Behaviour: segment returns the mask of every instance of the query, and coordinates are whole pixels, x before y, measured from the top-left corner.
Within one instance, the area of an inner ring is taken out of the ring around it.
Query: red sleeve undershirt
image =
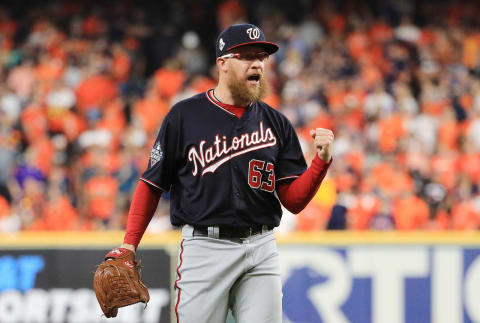
[[[163,191],[150,185],[141,180],[140,179],[132,199],[128,216],[126,232],[124,239],[124,243],[134,245],[136,250],[145,231],[155,212],[162,193]]]
[[[332,161],[332,159],[327,163],[318,157],[318,154],[316,154],[309,168],[300,176],[295,179],[295,180],[277,185],[277,193],[280,200],[287,210],[295,214],[296,214],[303,210],[311,200],[316,193],[322,182]]]
[[[306,207],[316,193],[325,176],[332,160],[327,164],[316,155],[311,165],[303,174],[292,181],[283,183],[277,186],[277,193],[282,204],[292,213],[298,213]],[[154,187],[140,180],[133,196],[128,216],[126,232],[124,242],[133,245],[137,248],[144,233],[155,212],[163,190]]]

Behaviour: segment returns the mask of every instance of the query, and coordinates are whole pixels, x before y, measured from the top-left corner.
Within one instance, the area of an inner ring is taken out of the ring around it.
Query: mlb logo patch
[[[156,143],[154,147],[152,149],[150,156],[150,166],[152,167],[163,158],[163,154],[164,156],[162,149],[160,145],[160,143]]]

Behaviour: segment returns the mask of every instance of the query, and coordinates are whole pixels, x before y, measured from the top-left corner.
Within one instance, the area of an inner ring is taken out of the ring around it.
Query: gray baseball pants
[[[175,311],[178,323],[225,323],[227,316],[229,307],[237,323],[282,323],[282,288],[280,276],[278,253],[273,231],[257,234],[245,239],[232,240],[193,236],[193,227],[186,225],[182,229],[182,240],[180,246],[176,281],[175,286],[177,297]]]

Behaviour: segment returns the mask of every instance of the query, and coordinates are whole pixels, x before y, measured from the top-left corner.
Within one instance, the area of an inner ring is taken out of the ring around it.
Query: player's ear
[[[227,60],[223,58],[219,57],[218,57],[216,61],[217,67],[220,73],[221,72],[225,72],[227,68]]]

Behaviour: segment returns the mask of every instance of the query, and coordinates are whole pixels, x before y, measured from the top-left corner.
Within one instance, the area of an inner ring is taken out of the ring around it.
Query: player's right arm
[[[147,168],[141,176],[132,199],[127,220],[126,231],[122,247],[131,250],[135,252],[145,231],[155,212],[163,192],[168,191],[172,183],[173,177],[176,172],[175,165],[178,143],[178,133],[179,133],[176,110],[174,105],[163,121],[163,122],[151,152]]]
[[[140,180],[134,193],[130,207],[127,222],[126,232],[123,244],[120,246],[135,252],[145,231],[155,212],[162,194],[162,190],[148,184],[142,180]]]

